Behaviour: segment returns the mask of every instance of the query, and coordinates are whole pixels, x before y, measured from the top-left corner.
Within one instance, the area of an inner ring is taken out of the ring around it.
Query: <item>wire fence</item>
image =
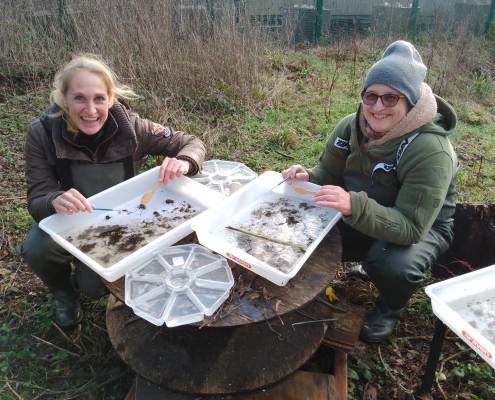
[[[279,32],[292,39],[292,43],[311,42],[325,43],[339,38],[343,35],[381,35],[388,36],[399,35],[412,37],[433,31],[449,33],[455,31],[461,24],[465,30],[476,35],[488,34],[493,26],[495,7],[495,0],[458,0],[399,0],[309,0],[296,3],[292,0],[239,0],[238,5],[239,14],[249,16],[251,20],[264,25],[268,29]]]
[[[192,24],[201,28],[206,36],[212,25],[220,23],[226,19],[234,18],[238,29],[243,30],[248,25],[261,27],[269,39],[282,44],[295,45],[306,43],[327,44],[351,35],[379,35],[384,37],[397,36],[412,38],[434,31],[448,34],[454,32],[462,25],[464,31],[479,35],[494,34],[495,0],[296,0],[171,0],[163,2],[163,6],[172,9],[172,22],[179,33]],[[117,24],[120,17],[136,14],[140,8],[147,7],[147,1],[126,0],[11,0],[4,4],[4,14],[0,19],[15,18],[24,22],[34,31],[50,32],[61,28],[66,36],[74,35],[80,14],[111,13]],[[159,24],[167,21],[152,21]]]

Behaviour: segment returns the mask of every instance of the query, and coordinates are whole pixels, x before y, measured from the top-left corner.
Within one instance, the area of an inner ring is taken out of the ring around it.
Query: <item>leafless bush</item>
[[[11,4],[0,19],[0,62],[16,76],[30,80],[43,71],[54,71],[71,58],[72,54],[83,52],[101,54],[118,73],[122,80],[144,94],[153,109],[163,110],[162,118],[179,118],[180,114],[168,115],[180,105],[193,109],[201,107],[213,109],[217,112],[234,107],[237,101],[249,99],[258,79],[259,71],[261,31],[255,26],[245,22],[243,31],[235,28],[238,21],[232,1],[215,0],[215,9],[210,8],[211,1],[178,2],[155,0],[120,0],[106,1],[94,0],[66,1],[62,10],[58,1],[25,0]]]

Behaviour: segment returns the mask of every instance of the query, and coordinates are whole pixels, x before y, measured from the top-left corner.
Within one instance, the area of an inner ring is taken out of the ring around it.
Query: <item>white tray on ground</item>
[[[491,367],[495,368],[495,267],[494,265],[427,286],[424,291],[431,298],[433,311],[436,316],[488,363]]]
[[[293,190],[296,185],[311,190],[319,190],[319,185],[295,180],[291,186],[285,183],[270,191],[276,185],[283,179],[280,173],[268,171],[256,178],[231,196],[225,199],[223,203],[211,208],[192,222],[192,228],[196,231],[200,244],[232,260],[259,275],[280,286],[284,286],[290,279],[296,275],[310,255],[325,236],[341,217],[341,213],[331,208],[320,207],[312,202],[313,195],[300,195]],[[276,243],[227,229],[227,226],[245,230],[284,242],[307,246],[306,250],[289,245]]]
[[[101,208],[112,208],[120,211],[104,211],[82,212],[71,215],[56,214],[42,220],[38,225],[60,245],[107,280],[112,282],[121,277],[130,269],[157,248],[172,245],[192,232],[191,223],[198,215],[212,206],[222,202],[225,197],[218,193],[187,177],[175,178],[166,186],[161,186],[154,194],[151,200],[144,208],[140,208],[140,201],[143,194],[151,190],[158,181],[159,166],[93,196],[87,200]]]

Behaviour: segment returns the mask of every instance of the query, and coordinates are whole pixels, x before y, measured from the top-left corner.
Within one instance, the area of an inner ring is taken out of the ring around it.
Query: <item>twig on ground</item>
[[[433,335],[428,335],[430,336],[419,336],[399,337],[395,338],[396,341],[407,340],[418,340],[431,341],[433,337]],[[460,338],[458,337],[447,337],[447,336],[443,339],[446,340],[457,340]]]
[[[67,341],[77,347],[80,351],[85,351],[71,339],[62,331],[59,326],[52,321],[51,320],[52,325],[58,330]]]
[[[287,158],[293,159],[296,157],[286,154],[285,154],[277,150],[274,150],[276,153]]]
[[[437,390],[439,391],[444,399],[446,399],[448,398],[445,394],[442,388],[441,387],[440,382],[438,380],[438,374],[436,374],[435,378],[435,382]]]
[[[390,371],[390,370],[387,366],[382,357],[380,346],[378,345],[377,347],[380,360],[385,370],[392,380],[396,383],[399,388],[409,395],[413,395],[413,391],[406,388],[402,385]]]
[[[107,334],[108,334],[108,331],[101,327],[95,324],[91,321],[88,321],[89,323],[98,329]]]
[[[28,197],[26,196],[22,196],[18,197],[14,197],[10,198],[6,197],[2,197],[0,198],[0,202],[10,200],[16,200],[25,199]]]
[[[88,393],[96,390],[113,381],[118,379],[123,376],[123,375],[129,371],[129,369],[128,368],[118,375],[113,377],[89,390],[89,391],[82,392],[73,396],[65,398],[65,400],[75,399],[76,398]],[[94,380],[92,378],[91,380],[81,387],[82,388],[76,389],[79,391],[83,390],[85,386],[86,386]]]
[[[446,362],[451,360],[452,359],[456,358],[456,357],[472,350],[471,348],[467,348],[446,358],[441,361],[440,368],[440,373],[443,367]]]
[[[77,357],[81,357],[81,356],[75,353],[73,353],[65,349],[63,349],[55,345],[40,338],[34,335],[30,335],[34,338],[38,340],[43,343],[56,348],[59,350],[63,351],[69,354]]]
[[[19,394],[18,395],[15,391],[10,385],[8,381],[6,381],[6,385],[11,392],[19,399],[22,400],[22,398]]]

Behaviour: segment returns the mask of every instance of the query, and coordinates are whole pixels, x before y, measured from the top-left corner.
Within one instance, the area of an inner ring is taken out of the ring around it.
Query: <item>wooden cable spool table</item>
[[[159,386],[182,393],[219,395],[246,392],[265,387],[279,381],[293,373],[314,354],[323,341],[328,323],[291,324],[319,319],[307,307],[315,308],[315,303],[320,307],[329,307],[321,302],[312,302],[325,290],[334,277],[342,254],[342,246],[339,230],[334,227],[310,256],[297,275],[285,286],[281,287],[255,274],[243,267],[229,261],[235,280],[230,296],[215,314],[198,323],[170,328],[164,326],[156,326],[136,316],[131,308],[125,305],[125,277],[113,282],[104,281],[111,293],[107,309],[107,326],[110,339],[119,356],[138,374]],[[197,243],[197,236],[193,233],[176,244]]]

